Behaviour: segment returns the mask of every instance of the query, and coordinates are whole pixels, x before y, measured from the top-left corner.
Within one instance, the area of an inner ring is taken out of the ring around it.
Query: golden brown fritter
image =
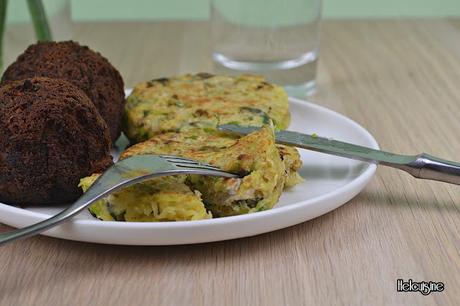
[[[131,94],[127,99],[124,126],[124,132],[132,142],[138,142],[146,140],[159,133],[168,132],[177,132],[191,128],[213,128],[219,124],[230,123],[246,125],[261,126],[268,124],[272,121],[277,129],[285,129],[289,126],[290,116],[288,106],[288,97],[283,88],[276,85],[267,83],[263,77],[259,76],[244,75],[235,77],[229,76],[217,76],[205,73],[152,80],[136,85]]]

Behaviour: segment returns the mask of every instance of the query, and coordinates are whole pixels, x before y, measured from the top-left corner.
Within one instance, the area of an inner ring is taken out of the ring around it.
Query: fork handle
[[[393,165],[387,164],[388,166],[392,166],[398,168],[407,172],[417,178],[433,180],[445,182],[460,185],[460,163],[455,162],[446,160],[424,153],[416,156],[414,160],[406,164],[400,165]]]
[[[74,203],[59,213],[48,219],[42,221],[23,228],[17,229],[4,233],[0,233],[0,246],[7,243],[15,240],[24,238],[36,235],[45,231],[65,221],[74,216],[80,212],[88,205],[99,199],[100,197],[96,198],[90,194],[85,193]]]

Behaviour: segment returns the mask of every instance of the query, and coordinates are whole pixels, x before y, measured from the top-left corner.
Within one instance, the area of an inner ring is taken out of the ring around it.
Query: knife
[[[433,180],[445,182],[460,185],[460,163],[446,160],[423,153],[416,155],[402,155],[383,151],[327,138],[290,131],[279,131],[275,133],[276,143],[302,148],[319,152],[362,161],[379,164],[399,169],[407,172],[417,178]],[[218,129],[222,131],[240,135],[246,135],[258,130],[261,127],[242,126],[231,124],[218,125]]]

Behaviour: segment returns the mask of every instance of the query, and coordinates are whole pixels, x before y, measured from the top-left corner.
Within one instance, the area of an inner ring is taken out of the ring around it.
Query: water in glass
[[[316,87],[316,70],[319,48],[319,26],[321,7],[321,0],[247,0],[211,0],[211,28],[213,43],[213,57],[216,72],[233,74],[240,73],[254,73],[264,75],[269,81],[285,86],[290,94],[299,96],[312,94]]]

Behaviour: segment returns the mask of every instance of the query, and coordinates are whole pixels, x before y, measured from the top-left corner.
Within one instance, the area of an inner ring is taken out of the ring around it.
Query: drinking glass
[[[212,56],[215,63],[214,67],[217,72],[232,74],[248,73],[264,75],[268,81],[284,86],[291,95],[301,96],[313,94],[316,88],[316,71],[319,49],[319,29],[321,14],[321,0],[211,0],[211,17],[210,21],[212,37]]]

